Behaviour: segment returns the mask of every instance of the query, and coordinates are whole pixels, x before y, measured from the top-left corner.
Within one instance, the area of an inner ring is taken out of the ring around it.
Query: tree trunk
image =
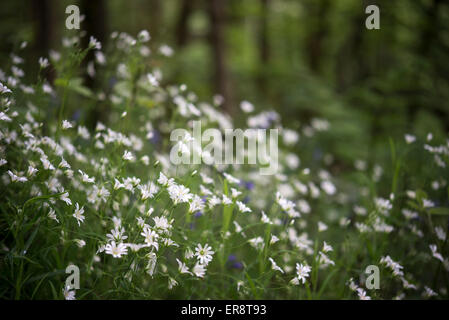
[[[215,89],[217,93],[221,94],[224,99],[223,106],[224,110],[231,114],[231,104],[232,106],[231,96],[230,81],[227,67],[226,66],[226,47],[224,39],[225,13],[225,0],[208,0],[209,4],[210,32],[210,43],[212,51],[214,68],[214,79]]]
[[[261,11],[260,22],[259,45],[259,54],[261,63],[261,67],[259,69],[259,76],[258,81],[261,92],[266,92],[267,88],[267,74],[266,69],[269,62],[270,52],[268,37],[268,24],[269,0],[261,0]]]
[[[189,39],[188,21],[190,16],[193,11],[194,5],[194,0],[182,0],[182,4],[176,28],[176,35],[177,43],[178,47],[184,47],[187,43]]]
[[[86,31],[86,35],[83,39],[83,46],[87,47],[91,36],[95,37],[99,42],[100,40],[103,49],[105,46],[108,38],[107,17],[107,8],[106,1],[102,0],[82,0],[80,9],[81,13],[85,15],[85,19],[81,24],[82,28]],[[88,116],[87,122],[90,127],[94,127],[98,121],[105,121],[106,112],[104,111],[105,107],[101,102],[100,104],[95,106]],[[95,92],[101,86],[96,77],[91,78],[86,72],[84,79],[85,79],[85,85]],[[89,61],[94,61],[95,57],[93,49],[91,50],[83,61],[83,67],[85,71]]]
[[[51,48],[51,40],[53,36],[52,22],[52,8],[53,8],[51,0],[33,0],[32,6],[35,23],[35,40],[34,47],[37,57],[48,57],[49,51]],[[49,82],[53,82],[54,78],[54,73],[46,73],[46,77]]]

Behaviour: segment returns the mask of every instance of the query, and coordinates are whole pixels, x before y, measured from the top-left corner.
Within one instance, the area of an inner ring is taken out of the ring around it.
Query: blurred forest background
[[[388,139],[392,137],[402,139],[405,132],[423,137],[430,131],[445,137],[449,126],[449,2],[441,0],[165,0],[84,0],[80,1],[42,0],[3,0],[0,9],[0,67],[4,68],[4,63],[23,40],[30,42],[23,67],[31,82],[36,79],[39,56],[48,57],[49,49],[60,49],[62,36],[75,36],[78,31],[65,29],[66,5],[77,4],[85,16],[80,28],[98,38],[106,48],[111,31],[123,31],[135,36],[142,29],[150,30],[151,38],[150,47],[154,53],[163,43],[173,48],[175,54],[164,62],[156,61],[151,62],[160,66],[164,75],[164,84],[184,83],[197,94],[200,101],[211,101],[213,95],[219,93],[226,99],[223,106],[238,122],[240,101],[248,100],[259,109],[271,108],[280,113],[287,127],[299,129],[313,117],[327,118],[331,123],[332,133],[323,142],[342,164],[352,164],[355,159],[389,157]],[[380,7],[380,30],[366,30],[365,25],[365,7],[373,3]],[[92,79],[85,84],[91,87],[96,85]]]

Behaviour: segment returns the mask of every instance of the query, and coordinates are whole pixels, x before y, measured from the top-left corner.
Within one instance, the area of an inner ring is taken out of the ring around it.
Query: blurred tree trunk
[[[207,0],[209,6],[210,30],[209,39],[213,57],[214,71],[214,83],[216,92],[222,95],[224,99],[223,108],[229,113],[231,113],[231,108],[232,102],[230,84],[230,79],[226,63],[226,47],[224,38],[225,16],[225,0]]]
[[[259,54],[261,63],[261,67],[259,69],[259,74],[258,81],[261,92],[266,93],[267,87],[267,67],[269,63],[270,55],[270,51],[268,35],[268,16],[270,0],[260,0],[261,2],[260,28],[259,37]]]
[[[336,71],[337,83],[337,92],[343,92],[352,85],[365,79],[368,73],[365,61],[367,58],[365,55],[363,43],[363,33],[367,31],[365,27],[365,17],[364,8],[366,7],[361,6],[361,10],[356,13],[349,22],[351,26],[350,30],[346,39],[342,44],[337,55]]]
[[[83,46],[87,47],[91,36],[95,37],[102,44],[102,48],[105,48],[106,42],[108,38],[108,30],[107,7],[105,0],[82,0],[80,9],[81,13],[85,15],[85,19],[81,24],[82,29],[86,31],[86,35],[83,39]],[[88,125],[93,128],[98,121],[105,121],[106,115],[104,103],[101,103],[94,107],[87,117]],[[101,86],[96,77],[90,77],[86,72],[85,77],[85,85],[94,91],[94,95]],[[83,61],[83,67],[85,71],[88,63],[95,60],[94,50],[91,50]]]
[[[53,37],[53,26],[52,11],[53,5],[51,0],[33,0],[32,5],[33,13],[35,22],[34,47],[37,57],[48,57],[49,51],[51,48],[51,41]],[[46,73],[46,77],[49,82],[53,82],[54,78],[54,73]]]
[[[149,6],[149,13],[150,17],[149,26],[149,31],[152,38],[152,40],[156,40],[160,37],[163,24],[163,6],[161,0],[149,0],[148,4]]]
[[[184,47],[187,43],[189,39],[188,21],[193,11],[194,5],[195,0],[181,0],[182,2],[178,20],[176,28],[176,35],[177,43],[178,47]]]
[[[81,14],[85,14],[85,19],[81,25],[83,29],[87,33],[84,39],[84,46],[87,47],[88,45],[90,36],[94,37],[101,42],[103,49],[105,45],[108,38],[108,28],[107,9],[106,0],[82,0],[81,5]],[[92,50],[86,60],[88,61],[92,59],[94,55]]]
[[[423,73],[422,69],[417,72],[416,76],[423,79],[430,73],[434,88],[434,92],[429,92],[424,88],[416,88],[417,91],[422,91],[426,92],[422,98],[418,101],[414,100],[408,107],[408,116],[411,123],[415,120],[417,112],[421,108],[426,107],[440,119],[444,121],[445,130],[449,130],[449,112],[441,105],[445,104],[435,99],[428,99],[427,95],[431,97],[438,96],[438,92],[437,87],[440,80],[448,80],[447,74],[442,71],[447,63],[446,59],[441,59],[441,55],[437,52],[442,49],[441,46],[442,41],[440,36],[440,31],[444,27],[441,23],[439,13],[443,11],[444,0],[432,0],[427,8],[425,5],[422,9],[424,16],[423,20],[424,24],[421,34],[417,51],[418,56],[424,59],[428,59],[430,63],[428,71]],[[421,81],[416,81],[416,84],[425,83],[428,79]]]
[[[323,43],[328,33],[328,17],[330,5],[330,0],[321,0],[316,3],[315,0],[310,10],[314,21],[312,25],[312,30],[309,35],[307,39],[307,54],[309,66],[311,70],[315,73],[320,73],[321,69],[323,54]]]

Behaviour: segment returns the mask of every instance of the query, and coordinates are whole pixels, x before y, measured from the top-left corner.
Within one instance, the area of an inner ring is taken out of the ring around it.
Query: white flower
[[[304,284],[306,280],[309,276],[310,271],[311,273],[311,268],[310,266],[297,263],[296,264],[296,270],[298,282],[298,284],[300,280]]]
[[[149,73],[147,74],[147,78],[150,84],[155,87],[159,86],[159,83],[157,79],[153,74]]]
[[[140,31],[137,37],[140,41],[144,43],[149,41],[151,38],[149,32],[147,30],[143,30],[141,31]]]
[[[159,52],[163,55],[168,57],[172,56],[174,52],[172,48],[169,46],[164,44],[159,47]]]
[[[232,196],[232,198],[236,198],[243,193],[234,188],[231,188]]]
[[[243,203],[239,201],[236,201],[236,203],[238,206],[239,210],[243,213],[248,212],[252,212],[252,210]]]
[[[65,300],[76,300],[75,295],[75,290],[69,290],[71,289],[70,286],[65,286],[63,290],[63,293]]]
[[[105,251],[106,253],[111,255],[115,258],[121,258],[122,255],[126,255],[127,253],[127,247],[125,244],[121,243],[120,242],[117,246],[115,241],[111,241],[111,243],[106,244],[105,247]]]
[[[7,113],[1,112],[0,113],[0,120],[7,122],[12,122],[12,119],[7,115],[5,114]]]
[[[321,182],[321,189],[323,189],[326,193],[326,194],[330,195],[334,195],[336,191],[336,188],[333,183],[327,180]]]
[[[203,210],[205,206],[203,200],[198,195],[194,195],[190,203],[189,208],[189,213],[194,213]]]
[[[206,270],[205,265],[198,263],[197,262],[192,270],[196,277],[203,278],[206,272]]]
[[[65,193],[61,194],[59,198],[60,198],[60,200],[65,202],[68,205],[72,205],[72,202],[70,198],[69,197],[69,193],[66,191]]]
[[[235,184],[239,184],[240,182],[240,180],[236,178],[229,174],[225,173],[223,173],[224,176],[230,183]]]
[[[129,151],[125,150],[123,155],[122,158],[127,161],[134,161],[135,158],[133,154]]]
[[[326,224],[320,221],[318,223],[318,231],[321,232],[327,230],[328,228]]]
[[[269,258],[268,258],[272,265],[272,269],[278,271],[282,272],[280,273],[284,273],[284,272],[276,263],[270,256]]]
[[[88,175],[81,170],[78,170],[82,177],[82,181],[85,183],[94,183],[95,181],[95,177],[90,178]]]
[[[425,287],[425,292],[423,294],[424,297],[428,297],[428,298],[439,295],[430,288],[426,286]]]
[[[326,252],[333,251],[333,250],[332,246],[328,245],[324,240],[323,245],[323,252]]]
[[[214,253],[215,252],[211,250],[213,249],[206,243],[204,247],[200,244],[199,243],[195,249],[195,255],[199,261],[200,264],[204,264],[207,265],[211,260],[212,262],[212,256]]]
[[[261,213],[262,216],[261,221],[264,223],[269,224],[273,224],[272,222],[265,213],[263,210]]]
[[[54,170],[55,168],[51,163],[46,157],[41,157],[40,159],[42,163],[45,170]]]
[[[437,259],[444,263],[444,259],[441,254],[437,252],[437,246],[435,244],[431,244],[430,246],[429,244],[429,248],[430,248],[432,252],[432,256]]]
[[[90,138],[90,134],[87,128],[83,126],[79,126],[77,131],[79,136],[80,136],[84,139],[87,140]]]
[[[12,171],[8,170],[7,172],[10,177],[12,182],[25,182],[29,180],[25,177],[16,175]]]
[[[87,243],[83,240],[79,239],[74,239],[74,240],[79,248],[81,248],[85,246],[86,244]]]
[[[271,235],[270,244],[273,244],[279,241],[279,238],[277,236],[273,235]]]
[[[127,239],[128,238],[125,234],[125,232],[124,228],[119,226],[115,226],[115,228],[111,230],[111,233],[106,235],[106,237],[110,240],[108,241],[116,240],[114,241],[120,242]]]
[[[161,217],[154,217],[153,219],[155,224],[154,228],[161,231],[167,234],[172,227],[171,223],[173,222],[173,219],[169,222],[167,218],[163,216],[159,216]]]
[[[149,259],[148,263],[145,268],[147,273],[151,276],[153,276],[156,266],[157,260],[157,256],[154,252],[150,252],[146,257],[150,258]]]
[[[8,88],[5,84],[4,86],[0,81],[0,94],[9,93],[13,92],[9,89]]]
[[[179,203],[184,203],[189,201],[193,196],[189,191],[191,190],[182,185],[178,185],[174,184],[170,186],[169,186],[167,190],[168,190],[170,198],[171,198],[175,205]]]
[[[141,192],[141,200],[144,201],[148,199],[149,198],[153,198],[155,193],[157,193],[158,189],[158,188],[153,182],[149,182],[151,183],[145,185],[141,185],[137,188],[139,188]]]
[[[67,120],[63,120],[62,125],[62,129],[64,129],[65,130],[73,127],[72,123]]]
[[[262,250],[264,247],[264,241],[262,237],[258,236],[258,237],[253,238],[249,240],[248,241],[252,247],[253,247],[257,250]]]
[[[254,107],[250,102],[246,101],[242,101],[240,104],[240,107],[242,111],[246,113],[250,113],[254,111]]]
[[[439,240],[444,241],[446,238],[446,233],[440,226],[436,226],[438,227],[435,227],[435,232]]]
[[[159,184],[165,187],[169,185],[171,185],[171,183],[169,183],[175,181],[172,179],[169,180],[162,172],[160,172],[159,177],[157,181]]]
[[[170,290],[177,285],[178,285],[178,282],[174,279],[170,277],[169,276],[168,287]]]
[[[49,212],[48,211],[48,216],[49,218],[54,220],[58,222],[59,224],[59,219],[58,221],[57,217],[55,213],[55,210],[51,208]]]
[[[229,198],[224,194],[223,193],[223,198],[221,202],[225,205],[229,205],[232,204],[232,200]]]
[[[158,244],[157,240],[159,237],[159,235],[154,231],[147,227],[148,228],[144,228],[142,233],[140,234],[145,238],[145,242],[148,247],[154,247],[157,251],[158,249]]]
[[[89,48],[93,48],[99,50],[101,50],[101,44],[95,37],[91,36],[90,35],[89,44]]]
[[[177,258],[176,257],[177,264],[178,262],[178,267],[179,271],[181,274],[184,273],[191,274],[192,276],[192,274],[189,270],[189,269],[186,265],[186,264],[182,262]]]
[[[79,226],[80,226],[80,222],[84,222],[85,217],[84,216],[84,207],[82,207],[80,208],[78,203],[75,204],[76,207],[74,212],[72,216],[77,220]]]
[[[42,69],[43,69],[49,66],[49,62],[47,58],[40,57],[39,60],[39,64]]]
[[[357,293],[359,297],[360,300],[371,300],[371,297],[370,297],[366,295],[366,291],[361,288],[357,288]]]
[[[416,141],[416,137],[412,135],[408,134],[405,134],[404,137],[407,144],[410,144]]]
[[[187,248],[184,255],[186,259],[190,259],[194,257],[194,254],[190,248]]]

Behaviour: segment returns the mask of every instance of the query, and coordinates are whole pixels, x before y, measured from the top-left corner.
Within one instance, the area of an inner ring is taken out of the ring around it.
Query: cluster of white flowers
[[[222,97],[216,96],[213,103],[197,103],[197,97],[184,85],[165,88],[161,70],[154,68],[136,78],[135,70],[123,60],[114,67],[118,83],[111,91],[90,92],[89,96],[112,105],[110,122],[97,122],[95,130],[90,130],[76,117],[44,123],[45,118],[32,95],[42,94],[42,100],[55,98],[57,93],[48,82],[37,88],[24,83],[24,71],[17,66],[23,60],[14,54],[10,77],[0,70],[0,179],[3,201],[21,209],[11,218],[15,229],[37,217],[45,220],[59,245],[71,244],[70,249],[89,254],[88,270],[110,274],[123,271],[123,281],[130,281],[139,274],[143,277],[142,285],[162,279],[169,290],[188,280],[207,280],[208,276],[229,267],[251,273],[253,266],[245,257],[257,255],[261,268],[270,265],[272,271],[259,275],[267,278],[273,276],[287,284],[307,286],[315,280],[315,273],[341,269],[339,256],[348,254],[347,243],[331,241],[335,231],[353,233],[360,238],[360,242],[349,244],[365,250],[370,236],[401,237],[404,230],[423,239],[426,235],[420,221],[422,211],[441,209],[436,194],[448,184],[443,177],[434,177],[430,180],[435,193],[408,190],[404,192],[407,201],[401,209],[393,194],[386,198],[370,196],[368,188],[352,185],[348,193],[330,166],[322,169],[298,156],[297,147],[305,140],[330,129],[330,123],[326,119],[315,118],[297,130],[282,127],[280,115],[273,111],[255,112],[256,106],[244,100],[239,106],[247,117],[247,126],[254,128],[276,128],[282,130],[281,166],[277,175],[260,176],[255,168],[233,165],[176,166],[169,161],[168,151],[157,140],[166,136],[177,122],[189,127],[192,119],[199,119],[222,130],[233,128],[233,120],[218,108],[223,101]],[[146,43],[152,39],[148,31],[143,30],[135,38],[125,33],[112,33],[113,44],[120,52],[145,58],[152,54]],[[449,262],[444,244],[447,238],[446,231],[440,224],[431,228],[432,241],[427,244],[430,251],[423,256],[432,262],[442,264],[449,272]],[[402,266],[387,255],[379,259],[402,284],[402,289],[418,289],[418,280],[410,273],[406,274],[416,285],[406,280]],[[89,48],[95,52],[95,59],[88,62],[88,74],[94,77],[101,67],[112,64],[115,59],[106,59],[100,42],[90,36]],[[430,153],[439,168],[445,168],[449,155],[449,145],[430,146],[433,137],[428,138],[424,149]],[[152,102],[151,112],[123,108],[132,93],[129,89],[129,81],[136,81],[143,99],[136,99],[136,105]],[[365,171],[377,182],[384,173],[380,165],[375,164],[368,173],[371,163],[361,159],[355,162],[356,170]],[[43,57],[38,60],[41,69],[53,64],[57,70],[63,54],[52,50],[48,59]],[[363,300],[370,299],[365,290],[357,286],[351,278],[348,286]],[[238,294],[245,294],[246,278],[235,276]],[[179,145],[181,151],[188,152],[192,136],[186,135]],[[166,119],[164,104],[173,104],[173,123]],[[75,290],[65,286],[62,293],[66,299],[75,299]],[[158,51],[163,56],[171,56],[174,50],[163,44]],[[423,296],[432,297],[438,295],[430,287],[419,284],[424,290]],[[64,48],[80,42],[78,37],[63,39]],[[416,146],[420,137],[405,135],[406,143]],[[322,159],[326,165],[332,163],[334,155],[328,154]],[[16,104],[15,96],[23,95],[25,103]],[[312,261],[314,271],[305,261]],[[237,264],[235,256],[243,257]],[[226,263],[227,254],[233,259]],[[396,297],[404,297],[401,290]],[[136,123],[125,125],[128,120]]]

